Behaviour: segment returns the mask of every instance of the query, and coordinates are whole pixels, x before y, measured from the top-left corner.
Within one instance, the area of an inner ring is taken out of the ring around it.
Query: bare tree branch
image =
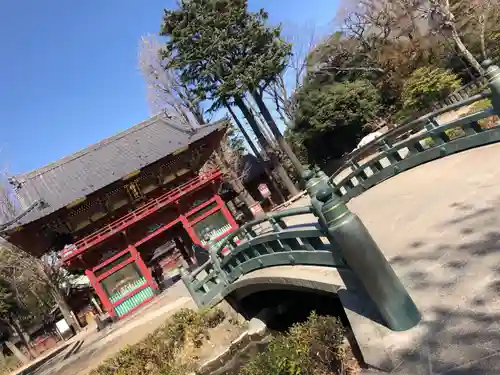
[[[182,81],[179,72],[174,69],[168,67],[168,60],[162,55],[162,45],[155,36],[147,36],[141,38],[139,46],[139,67],[147,85],[147,95],[151,110],[154,114],[160,111],[166,112],[170,116],[174,115],[181,119],[184,125],[194,128],[199,127],[207,122],[204,116],[204,112],[200,105],[192,96],[188,88]]]
[[[385,71],[384,69],[377,67],[342,67],[332,66],[326,63],[325,64],[318,67],[312,72],[316,73],[320,73],[332,71],[352,71],[373,72],[384,73]]]
[[[469,63],[480,75],[484,74],[484,70],[481,65],[465,45],[459,33],[457,28],[455,15],[454,15],[450,6],[449,0],[428,0],[427,2],[420,5],[419,9],[422,14],[422,16],[427,18],[432,29],[441,32],[453,40],[458,49]]]
[[[61,311],[68,323],[74,327],[77,333],[80,329],[79,325],[74,321],[69,308],[61,293],[61,284],[63,280],[70,281],[71,275],[64,270],[54,255],[46,255],[41,260],[31,255],[7,241],[0,234],[0,279],[4,280],[11,285],[16,293],[19,304],[25,305],[25,295],[31,290],[44,289],[52,296],[54,300],[59,306]],[[0,207],[3,218],[9,218],[7,223],[15,221],[20,215],[19,205],[15,201],[15,197],[12,191],[9,190],[6,183],[0,183],[0,201],[4,203]],[[20,290],[21,285],[25,291]],[[34,315],[38,312],[30,312]]]
[[[284,36],[287,41],[292,44],[292,55],[286,68],[271,85],[266,88],[265,93],[271,99],[280,118],[285,124],[289,124],[293,117],[295,111],[293,97],[293,93],[301,86],[307,71],[308,65],[308,57],[309,53],[314,47],[318,41],[318,37],[315,28],[310,25],[302,25],[298,27],[293,25],[288,25],[284,31]]]

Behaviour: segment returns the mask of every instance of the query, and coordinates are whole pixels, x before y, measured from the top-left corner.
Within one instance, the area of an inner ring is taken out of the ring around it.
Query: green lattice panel
[[[133,295],[115,307],[115,310],[119,318],[120,317],[126,314],[136,307],[138,306],[148,299],[153,297],[154,293],[152,288],[148,286]]]

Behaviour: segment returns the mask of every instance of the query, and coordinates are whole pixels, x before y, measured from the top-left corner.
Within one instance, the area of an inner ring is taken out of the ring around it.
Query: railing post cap
[[[302,177],[306,182],[314,177],[314,172],[309,169],[307,169],[302,173]]]
[[[500,68],[496,65],[495,65],[493,61],[489,59],[483,61],[481,65],[485,71],[484,75],[490,82],[498,79],[497,75],[500,71]]]
[[[317,176],[320,178],[328,177],[325,172],[321,169],[319,169],[317,173]]]
[[[490,66],[494,65],[494,64],[493,60],[489,59],[487,59],[485,60],[481,63],[481,65],[486,71]]]
[[[316,197],[318,201],[325,203],[331,198],[333,194],[333,189],[330,187],[328,186],[324,188],[317,192]]]

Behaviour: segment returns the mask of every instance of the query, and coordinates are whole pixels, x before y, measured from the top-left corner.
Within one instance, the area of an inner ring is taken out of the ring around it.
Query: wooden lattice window
[[[129,195],[133,202],[143,198],[143,194],[138,182],[138,180],[134,180],[134,181],[129,183],[125,185],[125,188]]]

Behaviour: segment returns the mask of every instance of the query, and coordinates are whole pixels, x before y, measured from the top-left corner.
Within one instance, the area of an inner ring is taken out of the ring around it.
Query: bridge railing
[[[492,107],[485,110],[439,125],[430,118],[426,130],[407,139],[391,145],[391,138],[384,138],[375,145],[383,150],[368,159],[360,161],[350,160],[349,166],[332,177],[335,187],[335,193],[347,201],[375,185],[397,174],[427,162],[467,149],[500,141],[500,129],[499,124],[489,128],[484,128],[477,122],[496,114]]]
[[[459,88],[442,100],[434,104],[434,109],[442,108],[450,105],[451,104],[458,103],[484,90],[488,83],[487,79],[483,76]]]
[[[294,208],[269,214],[264,217],[248,222],[215,246],[210,248],[210,260],[205,263],[190,273],[185,269],[181,269],[182,278],[198,306],[205,306],[217,300],[228,285],[244,275],[257,269],[277,265],[295,264],[333,266],[340,267],[344,266],[340,252],[336,252],[329,240],[325,230],[317,222],[313,214],[313,206]]]
[[[454,112],[484,99],[490,99],[494,104],[500,95],[496,87],[498,78],[494,76],[499,68],[493,65],[488,65],[488,70],[492,79],[489,80],[490,91],[486,91],[462,101],[440,109],[402,125],[392,130],[361,148],[354,151],[345,158],[342,166],[331,177],[335,193],[346,202],[375,185],[397,174],[427,162],[467,149],[500,141],[500,124],[497,120],[486,126],[482,125],[480,121],[500,114],[500,106],[495,106],[448,121],[441,123],[437,120],[442,115]]]

